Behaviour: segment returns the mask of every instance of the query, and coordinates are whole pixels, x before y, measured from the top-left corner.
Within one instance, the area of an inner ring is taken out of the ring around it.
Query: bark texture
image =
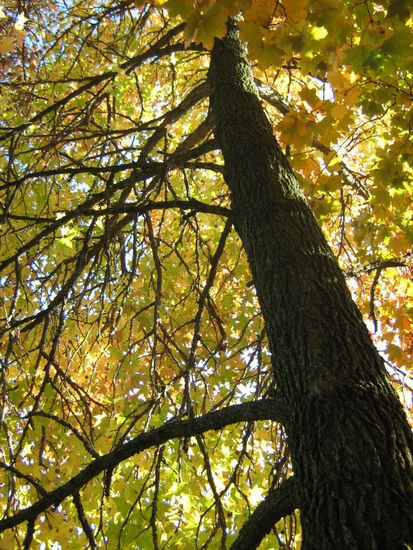
[[[225,179],[231,191],[235,226],[245,247],[265,321],[272,356],[278,399],[282,401],[288,413],[286,425],[299,495],[303,533],[303,550],[351,549],[376,550],[413,550],[413,438],[403,410],[380,358],[347,288],[343,275],[273,134],[271,126],[261,105],[248,60],[234,24],[230,22],[226,38],[215,42],[208,76],[211,87],[211,108],[216,118],[216,138],[225,159]]]

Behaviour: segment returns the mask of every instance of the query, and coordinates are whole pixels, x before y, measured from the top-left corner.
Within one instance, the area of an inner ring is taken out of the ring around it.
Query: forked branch
[[[198,435],[210,430],[219,430],[228,425],[245,421],[268,420],[276,420],[279,416],[283,416],[277,409],[276,401],[272,399],[263,399],[258,401],[229,406],[223,409],[211,412],[192,420],[171,421],[156,429],[143,433],[111,452],[97,458],[79,473],[63,485],[45,495],[36,503],[22,510],[13,516],[0,520],[0,533],[8,529],[16,526],[26,521],[33,522],[37,516],[53,506],[57,506],[70,495],[75,496],[82,487],[103,472],[114,468],[122,462],[150,447],[158,446],[173,439]]]

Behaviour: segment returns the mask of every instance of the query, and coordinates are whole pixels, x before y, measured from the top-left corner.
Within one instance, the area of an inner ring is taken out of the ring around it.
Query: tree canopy
[[[410,0],[356,1],[314,0],[203,0],[63,2],[36,0],[19,4],[6,0],[0,4],[1,149],[0,170],[1,395],[0,522],[0,548],[29,548],[31,544],[68,548],[229,548],[259,517],[272,533],[263,540],[261,548],[300,548],[301,528],[291,478],[290,452],[282,424],[275,421],[271,359],[266,332],[245,250],[233,225],[230,193],[224,181],[225,164],[214,134],[216,119],[208,104],[212,90],[207,75],[214,39],[225,36],[227,19],[241,13],[237,23],[253,69],[256,87],[272,128],[341,267],[406,410],[411,409],[413,338],[413,141],[413,4]]]

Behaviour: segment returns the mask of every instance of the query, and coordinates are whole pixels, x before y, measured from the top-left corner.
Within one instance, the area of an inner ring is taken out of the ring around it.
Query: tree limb
[[[97,546],[92,529],[88,522],[80,497],[79,492],[73,492],[73,499],[77,510],[78,516],[85,534],[88,539],[91,550],[97,550]]]
[[[0,137],[0,141],[7,139],[17,133],[22,131],[43,118],[48,114],[55,111],[60,107],[66,104],[94,86],[115,77],[119,74],[119,70],[112,70],[92,77],[84,84],[72,92],[41,111],[34,116],[28,121],[12,129]],[[184,29],[186,23],[182,23],[171,29],[146,51],[139,54],[119,65],[119,69],[124,70],[127,75],[148,59],[152,57],[161,57],[160,49]],[[169,53],[169,49],[166,49],[166,53]]]
[[[184,437],[191,437],[205,432],[209,430],[219,430],[228,425],[245,421],[268,420],[277,420],[279,413],[276,401],[272,399],[262,399],[258,401],[229,406],[223,409],[211,412],[192,420],[171,421],[158,428],[139,435],[115,450],[96,459],[80,472],[63,485],[48,493],[33,505],[22,510],[13,516],[0,520],[0,533],[26,521],[31,521],[50,507],[57,506],[70,495],[74,495],[85,485],[104,471],[115,467],[135,454],[139,453],[148,448],[159,445],[173,439]]]
[[[25,479],[29,483],[35,487],[39,494],[43,496],[47,493],[43,488],[38,482],[38,481],[28,474],[24,474],[17,469],[17,468],[2,461],[0,461],[0,467],[10,472],[21,479]]]
[[[407,266],[409,261],[413,259],[413,252],[410,252],[401,257],[396,257],[384,260],[379,260],[364,266],[357,267],[353,269],[347,270],[345,273],[346,276],[356,276],[362,273],[369,273],[375,270],[381,270],[393,267],[402,267]]]
[[[285,115],[294,109],[292,105],[280,94],[270,86],[264,83],[258,79],[254,79],[255,84],[258,90],[259,96],[268,103],[276,108],[281,114]]]
[[[257,507],[251,516],[243,525],[236,540],[231,546],[231,550],[252,550],[256,549],[264,538],[281,518],[292,513],[295,509],[299,507],[296,480],[292,477],[285,481],[280,487],[269,493],[261,503]]]

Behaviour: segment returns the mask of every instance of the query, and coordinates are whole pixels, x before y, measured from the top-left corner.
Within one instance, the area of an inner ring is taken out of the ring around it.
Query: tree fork
[[[234,224],[246,251],[266,325],[278,395],[289,411],[286,426],[298,490],[303,532],[303,550],[352,549],[375,550],[406,550],[413,547],[413,437],[405,415],[386,370],[347,288],[344,277],[317,223],[292,171],[273,134],[271,126],[261,105],[250,66],[234,22],[230,21],[225,39],[215,41],[208,76],[211,87],[210,106],[216,119],[216,138],[225,159],[225,180],[231,192]]]

